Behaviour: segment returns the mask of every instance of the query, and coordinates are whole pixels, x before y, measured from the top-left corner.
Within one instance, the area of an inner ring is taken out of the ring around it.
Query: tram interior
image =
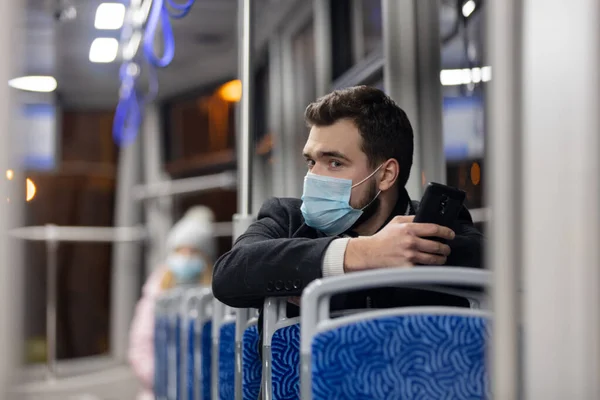
[[[597,241],[600,237],[598,166],[598,109],[600,36],[588,14],[600,15],[600,6],[592,1],[550,1],[482,0],[29,0],[4,2],[0,12],[6,66],[0,70],[10,83],[0,94],[5,128],[20,135],[6,135],[1,166],[4,192],[4,256],[3,313],[1,343],[11,355],[0,369],[8,378],[0,390],[16,399],[135,399],[141,386],[128,361],[131,323],[145,282],[165,261],[169,230],[190,210],[200,205],[212,210],[216,256],[229,252],[237,235],[234,217],[243,208],[255,217],[262,203],[272,197],[301,197],[306,166],[302,151],[308,132],[302,113],[309,103],[334,89],[362,85],[380,88],[408,110],[418,144],[419,160],[413,167],[409,192],[418,201],[427,182],[437,181],[462,190],[475,227],[486,236],[485,267],[498,285],[493,293],[494,340],[487,343],[514,355],[492,361],[495,398],[585,398],[600,389],[592,376],[599,371],[600,357],[586,354],[578,340],[600,349],[597,311],[582,299],[599,299]],[[566,370],[552,365],[532,339],[554,329],[544,344],[555,344],[580,377],[567,376],[563,385],[543,379]],[[552,51],[549,39],[589,76],[585,82]],[[570,333],[564,333],[551,315],[552,307],[572,315]],[[562,13],[573,19],[556,34],[546,24]],[[532,330],[525,334],[526,352],[512,341],[524,320]],[[564,242],[556,240],[545,212],[560,213],[555,223]],[[154,30],[148,29],[155,8],[167,15]],[[543,300],[557,289],[572,301]],[[557,264],[572,262],[570,276]],[[242,9],[250,6],[249,28]],[[556,396],[536,397],[554,388]],[[562,90],[564,101],[552,92]],[[573,84],[560,83],[568,75]],[[539,104],[547,97],[547,111]],[[548,276],[536,260],[547,266]]]

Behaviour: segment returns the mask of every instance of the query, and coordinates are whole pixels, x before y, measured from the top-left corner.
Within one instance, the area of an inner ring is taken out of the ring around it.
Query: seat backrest
[[[395,286],[416,287],[443,285],[477,287],[488,287],[492,279],[488,272],[462,268],[420,267],[411,269],[392,269],[357,273],[314,281],[306,288],[302,297],[301,335],[302,373],[302,399],[353,398],[394,398],[411,399],[416,398],[485,398],[489,388],[484,359],[489,313],[481,310],[449,307],[412,307],[365,311],[346,315],[333,319],[329,311],[331,297],[336,294],[364,289]]]
[[[232,309],[215,299],[213,302],[212,349],[212,361],[211,398],[214,400],[230,400],[234,398],[235,394],[235,315]]]
[[[184,336],[182,343],[183,352],[182,383],[183,390],[181,398],[185,400],[210,400],[210,366],[211,352],[210,348],[212,305],[213,296],[210,287],[200,287],[187,290],[184,295],[182,306],[184,319],[182,332]],[[203,345],[208,338],[208,350],[203,349]]]
[[[156,358],[155,377],[155,390],[157,398],[171,400],[179,400],[180,386],[179,380],[181,369],[181,315],[180,311],[183,291],[180,289],[173,289],[164,293],[157,301],[155,307],[155,342],[154,340]]]
[[[380,399],[421,399],[425,398],[482,399],[489,397],[489,380],[486,374],[485,361],[485,352],[488,335],[487,325],[489,313],[479,310],[438,307],[413,307],[374,311],[335,319],[327,326],[322,326],[313,338],[311,349],[312,399],[355,399],[359,398]]]
[[[163,400],[167,400],[168,370],[168,310],[168,297],[163,295],[157,301],[155,307],[154,343],[155,364],[154,377],[154,394],[156,399]]]
[[[261,377],[261,367],[258,341],[259,339],[257,324],[258,310],[246,308],[247,309],[235,309],[236,317],[235,342],[235,400],[242,400],[246,398],[257,399],[260,391]]]
[[[265,400],[290,399],[300,398],[300,381],[299,377],[300,365],[300,318],[287,318],[287,298],[268,298],[265,302],[263,318],[263,384]]]

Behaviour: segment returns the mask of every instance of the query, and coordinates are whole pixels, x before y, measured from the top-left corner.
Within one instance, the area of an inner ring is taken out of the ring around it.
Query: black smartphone
[[[431,223],[451,228],[458,217],[466,196],[465,192],[459,189],[436,183],[429,183],[424,194],[413,222],[424,223]]]

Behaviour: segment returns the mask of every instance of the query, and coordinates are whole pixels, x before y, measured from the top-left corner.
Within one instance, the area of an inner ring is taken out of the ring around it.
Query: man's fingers
[[[411,261],[416,264],[425,265],[444,265],[446,261],[446,257],[439,255],[420,252],[416,252],[416,253]]]
[[[446,257],[450,254],[451,250],[449,246],[438,242],[426,239],[420,238],[416,238],[415,245],[417,250],[426,253],[440,255]]]
[[[434,224],[422,223],[412,223],[409,227],[410,232],[415,235],[421,237],[436,237],[444,239],[451,240],[455,238],[455,233],[449,228]]]

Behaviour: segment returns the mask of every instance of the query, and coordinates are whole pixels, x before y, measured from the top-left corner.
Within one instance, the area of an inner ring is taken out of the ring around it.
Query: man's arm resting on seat
[[[249,307],[261,308],[264,298],[271,296],[300,296],[304,288],[312,281],[322,277],[322,264],[326,250],[335,238],[290,238],[290,218],[286,210],[277,199],[270,199],[263,206],[259,213],[258,218],[236,242],[231,250],[220,258],[215,265],[213,275],[213,293],[216,298],[229,306],[242,308]]]

